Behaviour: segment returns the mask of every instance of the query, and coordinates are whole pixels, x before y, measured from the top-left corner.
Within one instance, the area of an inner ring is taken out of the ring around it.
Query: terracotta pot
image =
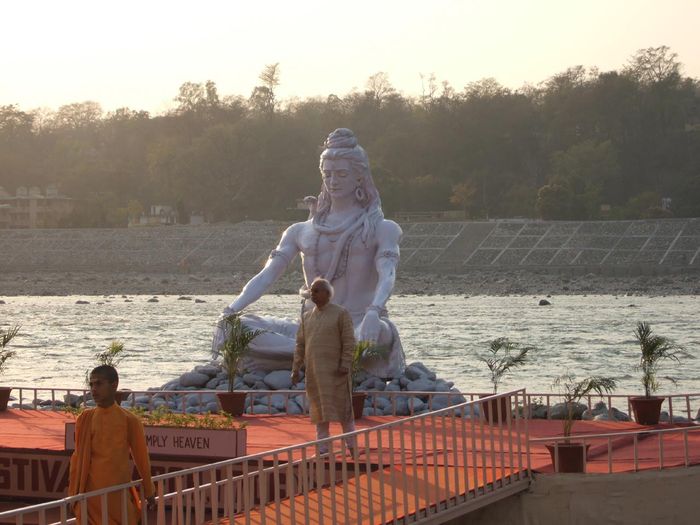
[[[651,397],[636,397],[630,398],[630,402],[636,421],[642,425],[655,425],[659,423],[661,408],[665,397],[653,396]]]
[[[508,407],[510,403],[510,397],[503,397],[498,399],[494,399],[480,404],[483,416],[486,422],[490,424],[493,423],[502,423],[507,421],[508,417]],[[484,398],[490,396],[488,395],[480,395],[480,398]]]
[[[559,443],[555,449],[555,445],[546,445],[551,457],[553,466],[555,467],[555,472],[562,473],[581,473],[585,472],[585,463],[584,459],[587,455],[590,444],[585,444],[585,452],[583,443]],[[554,457],[558,454],[558,458]]]
[[[367,396],[366,392],[362,391],[363,392],[352,392],[352,403],[354,419],[360,419],[363,415],[364,403]]]
[[[245,411],[245,404],[247,393],[245,392],[237,392],[217,392],[217,397],[222,410],[234,416],[241,416]]]
[[[9,402],[10,393],[12,389],[9,387],[0,387],[0,411],[3,411],[7,409],[8,402]]]

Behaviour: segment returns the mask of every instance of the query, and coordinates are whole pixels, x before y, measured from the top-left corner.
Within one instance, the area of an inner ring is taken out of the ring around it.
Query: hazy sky
[[[170,108],[182,82],[216,81],[220,95],[235,94],[249,96],[265,64],[280,62],[281,84],[278,90],[280,98],[339,95],[363,88],[369,75],[384,70],[394,86],[408,96],[421,93],[421,73],[448,81],[459,91],[469,82],[489,76],[514,89],[526,82],[537,83],[573,65],[596,66],[603,70],[620,69],[637,49],[665,44],[678,54],[686,75],[700,77],[700,39],[698,35],[700,0],[629,0],[625,1],[513,0],[492,1],[426,0],[319,1],[305,0],[188,1],[172,0],[44,0],[26,0],[3,4],[0,37],[0,105],[15,104],[26,110],[41,107],[55,108],[68,103],[95,99],[106,111],[125,106],[159,113]]]

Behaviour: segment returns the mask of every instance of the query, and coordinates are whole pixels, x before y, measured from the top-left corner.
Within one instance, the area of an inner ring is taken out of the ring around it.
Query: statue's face
[[[355,189],[358,185],[357,177],[352,174],[350,161],[346,159],[324,159],[322,163],[322,173],[323,183],[327,192],[330,194],[331,198],[344,198],[353,194]]]

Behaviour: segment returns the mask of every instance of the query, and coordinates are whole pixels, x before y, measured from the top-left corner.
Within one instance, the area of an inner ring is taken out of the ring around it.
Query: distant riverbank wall
[[[470,269],[525,270],[565,273],[598,273],[615,275],[700,272],[700,218],[631,221],[591,221],[587,222],[512,220],[451,222],[418,222],[401,224],[404,233],[401,243],[401,267],[409,270],[457,274],[468,273]],[[260,269],[288,223],[264,221],[194,226],[169,226],[123,229],[78,229],[0,230],[0,271],[19,272],[62,271],[121,272],[173,272],[224,273]]]

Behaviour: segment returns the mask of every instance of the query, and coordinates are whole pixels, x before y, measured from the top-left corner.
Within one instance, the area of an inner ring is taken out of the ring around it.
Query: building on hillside
[[[60,226],[61,219],[72,213],[74,206],[74,199],[60,194],[55,185],[49,185],[44,193],[36,186],[28,188],[23,186],[17,188],[14,197],[0,187],[0,228],[20,229],[25,228],[56,228]]]
[[[173,207],[165,205],[152,205],[148,214],[143,213],[138,217],[130,217],[128,226],[131,227],[150,226],[171,225],[177,224],[177,212]]]
[[[192,212],[190,215],[189,222],[190,225],[203,225],[207,223],[205,215],[201,213]]]
[[[5,229],[9,228],[9,211],[11,207],[9,204],[0,204],[0,229]]]

